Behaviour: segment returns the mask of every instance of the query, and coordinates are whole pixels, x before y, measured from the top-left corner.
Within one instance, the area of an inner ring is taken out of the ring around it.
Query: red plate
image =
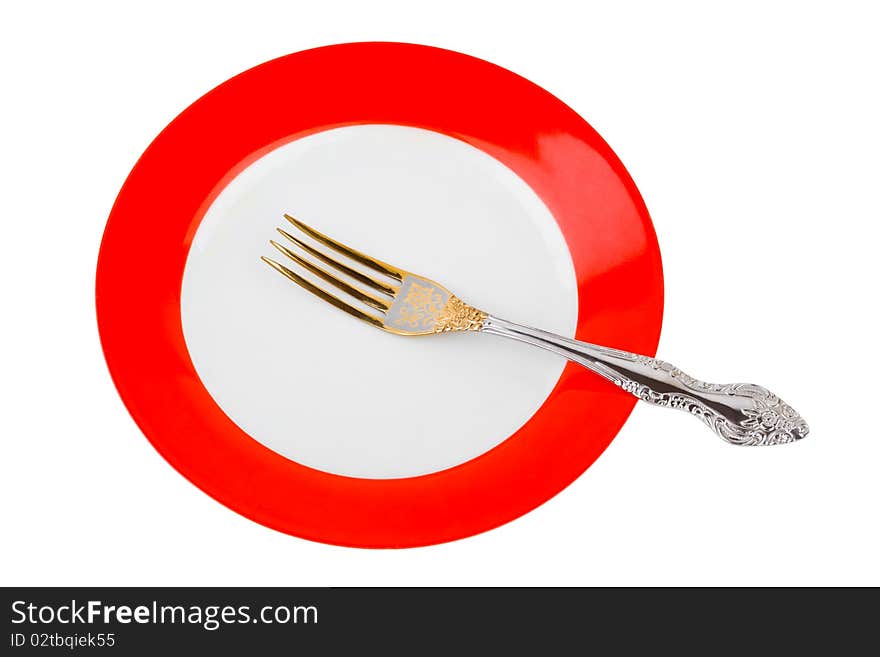
[[[180,307],[182,277],[191,240],[208,206],[228,181],[255,159],[281,144],[323,130],[348,125],[376,123],[420,127],[453,136],[487,152],[517,173],[542,199],[559,224],[571,254],[577,279],[579,308],[576,337],[653,356],[659,338],[663,293],[660,256],[649,214],[629,174],[605,142],[582,118],[548,92],[507,70],[469,56],[430,47],[391,43],[359,43],[325,47],[289,55],[255,67],[218,86],[184,111],[151,144],[127,178],[109,217],[98,260],[96,294],[99,331],[111,375],[129,412],[156,449],[190,481],[228,507],[269,527],[311,540],[358,547],[404,547],[438,543],[471,535],[507,522],[541,504],[577,478],[610,443],[634,406],[635,399],[578,366],[568,364],[549,398],[524,426],[501,444],[470,462],[432,474],[402,479],[363,479],[334,475],[300,465],[263,446],[234,424],[213,401],[192,365],[183,336]]]

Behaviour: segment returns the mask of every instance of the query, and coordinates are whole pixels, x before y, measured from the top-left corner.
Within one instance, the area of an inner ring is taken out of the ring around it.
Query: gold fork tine
[[[261,259],[280,273],[289,279],[315,295],[339,309],[355,317],[373,325],[382,328],[383,322],[381,319],[358,309],[341,300],[335,296],[326,292],[282,265],[262,255]]]
[[[322,252],[314,248],[280,228],[275,229],[283,236],[311,255],[352,278],[378,291],[393,297],[397,293],[395,289],[341,263],[328,256]]]
[[[282,253],[315,275],[344,292],[357,299],[363,303],[381,311],[387,311],[390,306],[390,303],[375,297],[352,286],[306,260],[284,246],[270,239],[270,244]]]
[[[404,278],[405,272],[397,269],[386,263],[368,256],[342,244],[326,236],[291,216],[285,213],[284,216],[289,222],[314,239],[352,259],[380,273],[400,281]]]

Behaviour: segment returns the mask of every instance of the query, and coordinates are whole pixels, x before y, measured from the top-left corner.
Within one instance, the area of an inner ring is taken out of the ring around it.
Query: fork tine
[[[289,222],[314,239],[352,259],[376,271],[399,281],[402,281],[405,272],[397,269],[388,264],[368,256],[342,244],[326,236],[289,215],[285,213],[284,216]]]
[[[271,239],[269,243],[282,253],[315,275],[365,304],[382,311],[387,311],[391,304],[362,291],[335,277],[331,274],[311,263],[289,249]]]
[[[341,263],[328,256],[322,252],[314,248],[280,228],[275,229],[283,236],[311,255],[352,278],[378,291],[393,297],[396,293],[395,289]]]
[[[381,319],[370,314],[364,312],[352,306],[333,295],[328,293],[295,273],[286,267],[264,256],[261,259],[280,273],[289,279],[315,295],[339,309],[355,317],[380,328],[384,325]]]

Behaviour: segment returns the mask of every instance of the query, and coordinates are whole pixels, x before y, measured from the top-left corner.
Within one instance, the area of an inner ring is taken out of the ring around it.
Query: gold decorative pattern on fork
[[[429,279],[395,267],[353,249],[321,233],[286,213],[285,218],[301,235],[347,259],[348,263],[320,248],[310,244],[280,227],[276,230],[288,243],[283,244],[271,239],[270,244],[305,273],[341,291],[344,295],[336,296],[288,266],[266,257],[261,259],[290,280],[341,310],[372,325],[400,335],[422,335],[458,331],[480,331],[487,314],[464,303],[443,286]],[[364,273],[363,268],[370,270],[371,274]],[[306,255],[311,256],[314,260],[307,260]]]
[[[438,316],[434,328],[435,333],[454,331],[480,331],[487,317],[486,313],[465,303],[453,295],[449,299],[443,311]]]

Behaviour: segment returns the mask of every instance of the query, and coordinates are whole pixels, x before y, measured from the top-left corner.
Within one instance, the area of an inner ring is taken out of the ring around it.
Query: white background
[[[736,3],[726,12],[696,3],[501,3],[445,2],[180,3],[35,3],[4,6],[0,20],[2,91],[0,133],[2,322],[0,326],[0,397],[2,408],[0,584],[9,585],[374,585],[880,584],[878,506],[880,450],[875,360],[880,158],[877,19],[870,3]],[[764,449],[728,447],[693,420],[667,410],[639,407],[602,458],[568,489],[529,515],[494,531],[446,545],[401,551],[348,550],[299,540],[256,525],[213,501],[178,475],[141,436],[116,395],[101,355],[94,315],[94,269],[104,222],[126,174],[153,137],[193,100],[223,80],[267,59],[313,46],[356,40],[399,40],[442,46],[494,61],[541,84],[584,116],[614,148],[637,182],[653,216],[663,254],[667,295],[660,355],[711,381],[751,380],[772,386],[808,418],[813,434],[798,445]]]

